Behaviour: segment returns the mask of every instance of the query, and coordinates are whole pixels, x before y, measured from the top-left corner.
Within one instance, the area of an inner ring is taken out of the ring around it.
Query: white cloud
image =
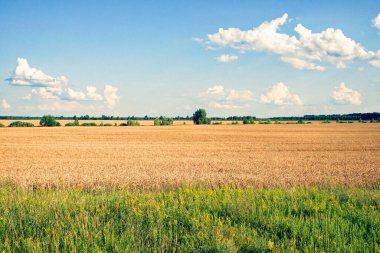
[[[311,62],[306,61],[302,59],[286,56],[282,56],[281,59],[284,62],[288,63],[294,67],[294,68],[302,70],[305,69],[312,70],[325,71],[325,67],[321,66],[319,66]]]
[[[28,94],[23,97],[21,97],[21,99],[26,100],[31,100],[32,98],[32,94],[28,93],[30,94]]]
[[[10,104],[8,103],[6,99],[2,99],[0,105],[0,109],[2,109],[6,110],[11,108]]]
[[[218,61],[223,63],[227,63],[235,61],[238,59],[238,56],[234,55],[222,54],[224,55],[219,55],[221,56],[214,58]]]
[[[104,91],[104,96],[105,104],[108,108],[113,109],[118,101],[120,97],[117,94],[118,90],[119,89],[110,85],[106,85]]]
[[[375,17],[372,21],[372,22],[375,28],[376,27],[378,29],[380,29],[380,13],[376,16],[378,17]]]
[[[260,98],[260,102],[268,104],[271,103],[277,105],[302,105],[303,103],[299,96],[295,94],[291,94],[288,88],[284,83],[280,82],[271,87],[267,92],[266,94],[262,94]]]
[[[65,76],[53,77],[46,74],[41,70],[34,68],[30,67],[26,59],[22,58],[17,58],[17,66],[15,70],[10,78],[6,79],[10,84],[20,86],[48,87],[61,86],[67,84],[68,80]]]
[[[76,91],[68,86],[68,79],[63,76],[55,78],[46,74],[41,70],[30,67],[26,59],[22,58],[17,58],[17,66],[11,77],[7,79],[11,85],[35,87],[31,93],[22,98],[23,100],[31,100],[33,96],[42,99],[51,100],[55,100],[55,102],[51,102],[52,106],[52,110],[59,109],[66,110],[65,108],[71,108],[80,103],[63,103],[62,101],[70,102],[79,101],[104,101],[104,105],[109,108],[114,108],[119,98],[117,95],[117,88],[106,84],[103,96],[97,92],[97,88],[93,86],[86,86],[86,91]],[[43,105],[38,107],[39,109],[44,110],[50,107],[44,103]]]
[[[349,63],[356,60],[380,60],[380,56],[373,52],[367,50],[359,43],[345,36],[342,30],[338,29],[330,28],[318,33],[314,33],[299,23],[294,29],[298,37],[279,32],[280,27],[287,23],[288,15],[285,13],[282,17],[269,21],[264,22],[257,27],[250,30],[241,30],[238,28],[219,29],[216,33],[207,35],[206,45],[217,45],[223,47],[229,47],[238,51],[243,52],[255,51],[258,52],[269,52],[280,56],[280,59],[298,69],[304,69],[321,71],[325,70],[324,64],[329,63],[334,65],[338,68],[344,68]]]
[[[206,91],[201,93],[200,97],[206,101],[210,107],[214,108],[225,109],[230,109],[245,108],[250,106],[249,102],[254,99],[254,93],[249,90],[243,90],[227,89],[221,85],[214,85],[216,86],[209,87]]]
[[[212,94],[210,95],[219,94],[223,94],[224,92],[224,87],[220,85],[216,85],[207,89],[206,94]]]
[[[332,97],[336,103],[347,104],[359,105],[362,103],[361,98],[361,94],[357,91],[354,90],[347,87],[346,87],[345,83],[342,82],[337,89],[338,90],[333,91],[333,93]]]

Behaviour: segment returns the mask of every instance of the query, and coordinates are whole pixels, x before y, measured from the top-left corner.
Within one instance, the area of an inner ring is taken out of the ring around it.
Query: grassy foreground
[[[22,190],[12,186],[0,186],[0,252],[53,252],[57,251],[74,252],[141,252],[153,251],[208,252],[264,252],[268,251],[291,252],[380,252],[380,188],[368,189],[361,188],[349,189],[325,188],[266,189],[260,190],[249,189],[221,188],[216,189],[191,187],[155,192],[149,191],[107,190],[101,191],[68,189],[64,190],[30,191]]]

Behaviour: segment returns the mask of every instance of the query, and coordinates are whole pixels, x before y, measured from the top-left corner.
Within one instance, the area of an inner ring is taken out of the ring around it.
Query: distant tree
[[[56,121],[55,117],[54,117],[50,115],[45,115],[41,118],[40,123],[41,126],[50,127],[60,126],[60,123],[57,121]]]
[[[205,110],[206,109],[198,109],[198,110],[194,112],[193,116],[193,120],[196,125],[205,124],[210,124],[211,122],[211,120],[207,118],[207,114]]]

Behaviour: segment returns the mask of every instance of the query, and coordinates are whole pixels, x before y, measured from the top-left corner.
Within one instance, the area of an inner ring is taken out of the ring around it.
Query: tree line
[[[254,116],[239,116],[217,117],[209,117],[209,119],[213,121],[218,120],[240,121],[249,120],[280,120],[278,121],[284,120],[291,121],[306,120],[310,121],[311,120],[321,121],[330,120],[336,121],[337,120],[380,120],[380,112],[374,112],[372,113],[361,113],[341,114],[319,115],[306,115],[302,116],[280,117],[258,118]],[[128,116],[124,117],[116,116],[111,116],[103,115],[99,117],[84,115],[79,116],[73,115],[75,116],[53,116],[59,120],[121,120],[155,120],[158,118],[169,118],[173,120],[193,120],[194,115],[192,116],[185,116],[167,117],[161,116],[157,117],[151,116],[146,115],[142,117],[138,116]],[[43,117],[19,116],[0,116],[0,120],[39,120]]]

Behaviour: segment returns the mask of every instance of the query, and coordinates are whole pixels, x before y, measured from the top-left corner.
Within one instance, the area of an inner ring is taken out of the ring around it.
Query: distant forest
[[[284,120],[309,120],[307,121],[316,120],[320,121],[327,120],[380,120],[380,113],[376,112],[371,113],[360,113],[342,114],[320,115],[307,115],[301,116],[281,117],[259,118],[252,116],[240,116],[218,117],[210,117],[211,120],[250,120],[275,120],[279,121]],[[147,115],[143,117],[131,116],[124,117],[116,116],[110,116],[102,115],[101,117],[97,117],[86,115],[80,116],[72,116],[68,117],[62,116],[55,116],[59,120],[76,120],[74,119],[83,120],[153,120],[159,117],[153,117]],[[41,117],[15,116],[0,116],[0,119],[6,120],[35,119],[41,119]],[[171,118],[174,120],[192,120],[192,116],[179,116]]]

